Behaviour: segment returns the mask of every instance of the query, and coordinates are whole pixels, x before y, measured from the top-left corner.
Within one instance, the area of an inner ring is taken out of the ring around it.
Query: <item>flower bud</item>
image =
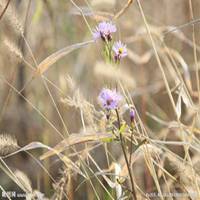
[[[135,117],[135,113],[134,109],[131,108],[130,111],[130,119],[133,124]]]

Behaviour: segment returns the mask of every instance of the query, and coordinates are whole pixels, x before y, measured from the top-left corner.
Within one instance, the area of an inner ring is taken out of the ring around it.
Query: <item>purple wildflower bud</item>
[[[134,122],[135,114],[134,108],[133,110],[131,107],[130,112],[130,118],[131,122]]]
[[[115,25],[114,25],[110,22],[102,22],[97,25],[99,26],[96,26],[95,31],[94,29],[93,36],[94,40],[96,40],[100,38],[104,41],[111,41],[112,39],[112,38],[111,34],[115,32],[117,31],[115,30],[117,30]]]
[[[117,41],[119,42],[115,42],[112,49],[114,52],[114,56],[115,62],[117,62],[121,60],[121,58],[125,57],[126,55],[127,57],[127,50],[126,45],[121,42],[122,41]]]
[[[101,105],[104,109],[109,110],[117,109],[119,106],[120,101],[122,100],[122,96],[115,90],[111,90],[106,88],[103,88],[98,97],[98,99]]]

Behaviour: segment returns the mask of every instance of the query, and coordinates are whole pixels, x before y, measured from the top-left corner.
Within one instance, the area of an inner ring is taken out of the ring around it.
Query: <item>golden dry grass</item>
[[[121,1],[115,0],[48,1],[30,0],[12,1],[6,6],[7,0],[2,0],[0,4],[0,12],[7,8],[0,19],[0,39],[2,44],[0,48],[0,89],[1,93],[0,102],[1,106],[0,115],[0,131],[10,133],[0,135],[0,166],[1,170],[0,189],[10,200],[9,191],[16,191],[16,194],[25,194],[28,199],[36,199],[112,199],[200,199],[199,145],[200,123],[199,111],[200,107],[199,55],[200,49],[199,38],[200,4],[199,0],[167,0],[157,1],[125,0]],[[94,27],[102,20],[113,20],[118,30],[113,39],[127,42],[128,55],[117,67],[111,64],[106,63],[102,54],[103,42],[93,42],[91,34]],[[116,88],[125,98],[117,114],[112,111],[108,120],[103,109],[98,104],[97,97],[102,88]],[[134,108],[136,114],[133,125],[129,122],[129,107]]]

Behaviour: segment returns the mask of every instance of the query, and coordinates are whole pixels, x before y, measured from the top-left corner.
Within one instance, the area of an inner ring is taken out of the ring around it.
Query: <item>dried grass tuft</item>
[[[26,189],[28,191],[31,193],[32,191],[31,181],[30,180],[25,173],[19,170],[16,170],[15,173],[16,178],[17,177],[20,182]]]
[[[14,54],[17,58],[23,59],[23,56],[21,50],[12,42],[7,38],[5,37],[4,41],[3,42],[10,52]]]
[[[13,30],[14,30],[18,31],[22,36],[24,32],[24,28],[16,13],[15,8],[11,5],[10,4],[6,12],[4,17],[5,17],[13,28]],[[6,3],[6,1],[2,1],[2,0],[0,2],[0,7],[5,7]]]
[[[94,69],[95,74],[97,77],[102,76],[109,79],[110,80],[118,80],[122,81],[122,83],[131,88],[135,88],[135,84],[134,77],[130,76],[123,68],[123,72],[121,69],[116,69],[116,66],[113,66],[109,64],[107,64],[103,62],[97,62]]]
[[[4,156],[13,152],[19,148],[18,143],[17,145],[17,141],[13,136],[6,134],[1,134],[0,137],[0,156]]]

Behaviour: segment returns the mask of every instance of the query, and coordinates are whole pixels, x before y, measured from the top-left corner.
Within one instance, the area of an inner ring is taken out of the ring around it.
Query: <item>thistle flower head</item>
[[[111,110],[116,109],[119,107],[119,104],[122,99],[122,97],[116,90],[112,90],[105,88],[103,88],[98,97],[99,103],[100,101],[101,106],[107,110]]]
[[[115,25],[112,24],[112,22],[100,22],[93,32],[93,36],[94,40],[96,40],[100,38],[104,41],[108,40],[107,41],[113,40],[112,39],[112,38],[111,34],[115,32],[117,31],[115,30],[117,30]]]
[[[126,56],[127,56],[127,49],[125,44],[124,44],[120,41],[116,42],[115,42],[112,49],[114,51],[114,55],[115,61],[120,61],[121,59],[122,58]]]

